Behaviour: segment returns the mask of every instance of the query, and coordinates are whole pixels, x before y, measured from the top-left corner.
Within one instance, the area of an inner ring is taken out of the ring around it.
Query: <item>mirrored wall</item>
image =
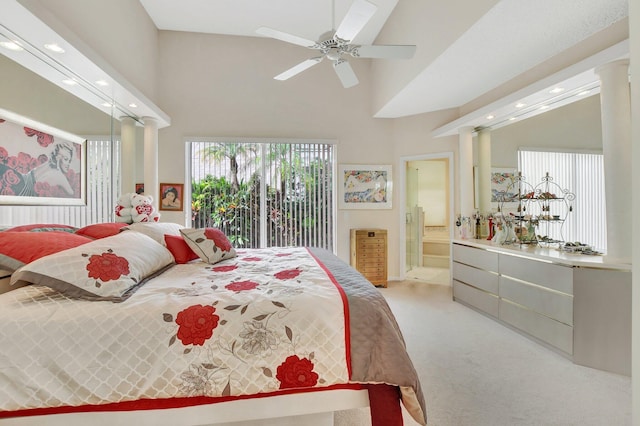
[[[0,55],[0,108],[35,122],[87,140],[86,149],[86,173],[82,178],[86,180],[86,205],[79,206],[39,205],[22,205],[18,202],[7,203],[0,194],[0,227],[30,223],[62,223],[80,227],[90,223],[109,221],[112,208],[119,184],[117,177],[119,173],[119,144],[120,124],[108,108],[99,109],[85,102],[4,55]],[[14,142],[0,139],[0,146],[16,144]],[[20,149],[12,146],[12,155],[20,155]],[[91,181],[100,180],[98,186],[90,185]]]

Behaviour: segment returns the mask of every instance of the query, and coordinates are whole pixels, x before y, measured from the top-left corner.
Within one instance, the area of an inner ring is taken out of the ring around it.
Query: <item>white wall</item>
[[[602,150],[602,130],[600,118],[600,102],[599,95],[594,95],[582,100],[543,114],[491,131],[491,145],[492,167],[517,168],[517,151],[519,147],[549,147],[571,149]]]
[[[160,62],[159,83],[162,88],[159,100],[161,108],[171,117],[172,125],[159,131],[159,177],[161,181],[181,182],[185,180],[184,157],[184,139],[189,136],[210,137],[249,137],[330,139],[338,141],[337,154],[338,163],[391,164],[394,150],[393,126],[391,121],[370,118],[371,95],[369,76],[369,60],[353,60],[352,65],[361,83],[349,89],[343,89],[329,62],[323,62],[286,82],[277,81],[272,78],[284,70],[310,57],[311,51],[274,40],[251,37],[235,37],[162,31],[160,35]],[[397,247],[398,243],[396,207],[392,210],[361,211],[351,210],[339,210],[337,216],[337,253],[344,261],[349,260],[349,229],[353,227],[377,227],[389,229],[391,258],[389,265],[390,275],[398,275]],[[163,212],[164,219],[179,221],[183,219],[179,213]]]

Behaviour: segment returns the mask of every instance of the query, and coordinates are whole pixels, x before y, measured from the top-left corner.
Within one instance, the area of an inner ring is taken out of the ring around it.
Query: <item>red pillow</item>
[[[198,259],[199,257],[187,244],[182,236],[178,236],[166,234],[165,233],[164,237],[167,249],[172,253],[175,259],[176,263],[181,264],[186,263],[192,260]]]
[[[73,233],[77,228],[73,226],[61,224],[28,224],[26,225],[21,225],[9,228],[4,231],[7,232],[7,231],[14,232],[38,232],[61,231]]]
[[[0,269],[14,271],[24,265],[42,257],[84,244],[93,241],[87,237],[63,231],[33,232],[21,232],[5,231],[0,233]]]
[[[105,238],[106,237],[115,235],[119,233],[122,227],[129,225],[126,223],[112,222],[114,223],[102,223],[89,225],[79,229],[74,233],[85,236],[95,239]]]

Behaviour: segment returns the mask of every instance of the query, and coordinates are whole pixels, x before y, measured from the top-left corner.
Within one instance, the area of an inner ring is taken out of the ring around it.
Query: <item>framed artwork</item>
[[[342,209],[392,209],[392,165],[372,165],[344,164],[339,166],[338,181],[339,196],[338,203],[338,207]]]
[[[491,168],[491,202],[501,203],[502,202],[518,202],[518,186],[515,184],[517,176],[517,172],[513,169],[503,168]]]
[[[135,186],[135,193],[138,194],[144,194],[144,183],[136,183]]]
[[[0,204],[27,205],[86,205],[86,140],[80,137],[18,115],[0,108]]]
[[[178,211],[183,211],[183,184],[173,183],[160,183],[160,188],[159,193],[161,198],[159,204],[159,210]]]

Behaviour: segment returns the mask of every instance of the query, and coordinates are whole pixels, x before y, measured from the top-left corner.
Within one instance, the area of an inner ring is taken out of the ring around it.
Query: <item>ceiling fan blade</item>
[[[266,27],[261,27],[256,30],[258,34],[290,43],[305,47],[312,47],[316,45],[316,42],[309,40],[293,35],[276,30]]]
[[[357,85],[359,81],[352,68],[348,62],[344,60],[340,60],[333,63],[335,71],[339,78],[344,88],[348,88]]]
[[[393,59],[408,59],[412,58],[416,50],[416,45],[370,45],[368,46],[360,46],[354,49],[351,53],[353,57],[370,58]]]
[[[323,57],[315,57],[302,62],[299,64],[293,67],[274,77],[274,79],[279,80],[286,80],[319,63],[322,61]]]
[[[334,37],[347,41],[352,41],[359,32],[361,31],[377,10],[377,6],[365,0],[354,0],[354,1],[338,28]]]

